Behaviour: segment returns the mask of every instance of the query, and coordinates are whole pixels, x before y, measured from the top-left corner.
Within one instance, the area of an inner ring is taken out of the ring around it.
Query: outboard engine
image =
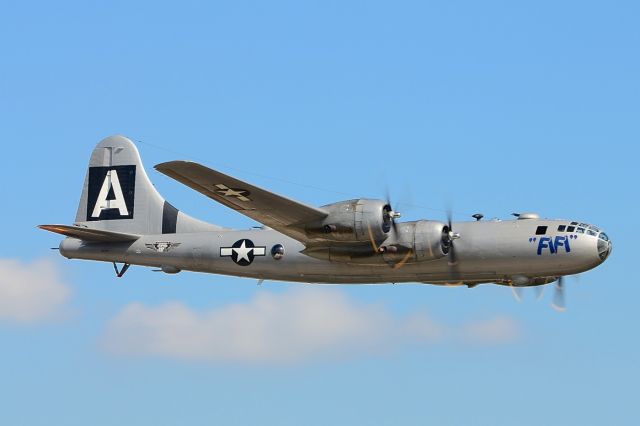
[[[321,222],[307,226],[306,231],[311,236],[322,235],[323,239],[337,242],[366,243],[370,244],[371,240],[380,243],[386,239],[390,232],[395,218],[399,217],[398,213],[394,212],[388,203],[381,200],[359,199],[345,201],[323,206],[322,209],[328,212],[328,216]]]

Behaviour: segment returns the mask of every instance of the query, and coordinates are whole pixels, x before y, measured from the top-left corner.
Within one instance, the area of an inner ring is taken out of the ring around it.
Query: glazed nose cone
[[[603,262],[608,258],[612,251],[612,243],[610,239],[604,240],[599,238],[597,246],[598,255],[601,261],[602,262]]]

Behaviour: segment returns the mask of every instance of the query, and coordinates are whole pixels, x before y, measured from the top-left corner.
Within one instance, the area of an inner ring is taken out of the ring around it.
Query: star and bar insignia
[[[241,266],[247,266],[251,264],[256,256],[266,256],[266,246],[256,247],[252,241],[248,239],[242,239],[237,241],[230,247],[220,247],[220,257],[231,257],[235,263]]]
[[[237,188],[230,188],[223,184],[216,184],[215,187],[219,189],[215,190],[219,194],[226,197],[234,197],[241,201],[245,202],[252,201],[248,197],[250,194],[250,192],[246,190]]]

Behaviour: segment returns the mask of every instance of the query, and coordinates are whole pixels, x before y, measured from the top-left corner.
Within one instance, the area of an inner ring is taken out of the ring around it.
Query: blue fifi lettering
[[[569,253],[571,250],[569,240],[566,236],[557,236],[553,239],[548,237],[541,237],[538,244],[537,255],[542,255],[544,249],[549,249],[550,254],[557,254],[560,247],[564,247],[566,252]]]

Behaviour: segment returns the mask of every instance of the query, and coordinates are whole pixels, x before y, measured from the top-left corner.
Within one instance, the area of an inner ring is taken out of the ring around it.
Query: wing
[[[284,234],[304,243],[309,243],[311,240],[305,231],[305,226],[312,223],[321,221],[329,215],[322,210],[287,198],[265,190],[240,180],[211,169],[197,163],[185,161],[173,161],[155,165],[156,170],[184,184],[210,198]]]

